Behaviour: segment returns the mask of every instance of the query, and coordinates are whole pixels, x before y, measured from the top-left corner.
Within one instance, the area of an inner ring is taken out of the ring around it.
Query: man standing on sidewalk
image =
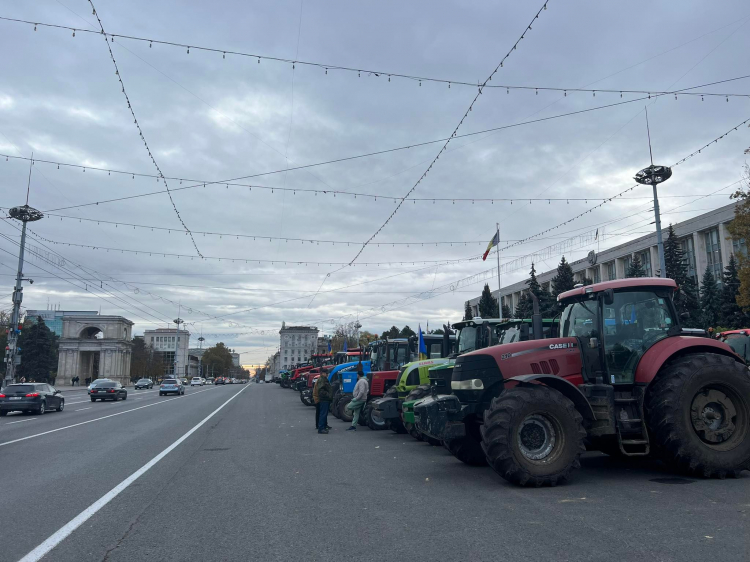
[[[369,393],[369,385],[367,380],[364,376],[361,366],[357,373],[358,380],[353,391],[352,399],[346,406],[347,409],[353,412],[352,426],[346,430],[348,431],[356,431],[360,414],[367,401],[367,397]]]
[[[327,417],[329,408],[333,395],[332,387],[325,373],[322,373],[319,377],[314,387],[313,394],[314,400],[317,400],[317,404],[319,407],[318,425],[317,426],[319,434],[327,434],[329,427],[327,424]]]

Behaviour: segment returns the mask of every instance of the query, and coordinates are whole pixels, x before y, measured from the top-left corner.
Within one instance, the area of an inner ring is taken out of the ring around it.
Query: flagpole
[[[500,246],[499,223],[496,223],[497,248],[496,251],[497,260],[498,282],[498,305],[499,311],[498,318],[500,319],[503,317],[502,312],[502,304],[501,285],[500,262],[499,256]]]

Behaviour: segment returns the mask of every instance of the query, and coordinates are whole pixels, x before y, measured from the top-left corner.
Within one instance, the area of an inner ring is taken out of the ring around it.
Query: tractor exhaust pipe
[[[442,351],[441,357],[445,358],[450,356],[450,336],[454,333],[449,324],[445,324],[443,327]]]
[[[534,340],[538,340],[543,339],[543,325],[540,310],[538,297],[534,293],[530,291],[529,294],[532,300],[533,309],[532,318],[532,332]]]

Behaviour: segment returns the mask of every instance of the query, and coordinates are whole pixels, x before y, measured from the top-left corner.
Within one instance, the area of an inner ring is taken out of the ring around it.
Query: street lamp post
[[[9,212],[10,217],[23,223],[21,235],[18,266],[15,285],[12,299],[13,303],[13,310],[8,333],[8,342],[5,357],[6,367],[5,386],[13,382],[15,367],[15,361],[18,349],[17,344],[20,331],[19,325],[20,321],[20,309],[23,296],[22,290],[23,270],[27,223],[37,221],[43,218],[43,213],[27,205],[11,208]],[[34,280],[29,280],[32,284]]]
[[[180,341],[179,343],[180,329],[180,324],[183,324],[185,322],[179,317],[173,320],[177,327],[176,346],[174,365],[175,377],[180,376],[178,372],[179,357]]]
[[[205,338],[201,335],[198,339],[199,343],[199,347],[201,351],[199,355],[199,376],[202,377],[202,345],[205,340]]]
[[[657,190],[657,185],[669,179],[672,174],[671,168],[665,166],[655,165],[652,163],[650,166],[639,171],[634,178],[636,182],[645,185],[651,185],[653,189],[654,210],[660,272],[660,277],[666,278],[666,270],[663,239]]]

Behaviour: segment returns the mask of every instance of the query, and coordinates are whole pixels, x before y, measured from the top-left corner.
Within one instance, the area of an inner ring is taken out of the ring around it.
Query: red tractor
[[[744,362],[725,344],[682,328],[671,298],[677,286],[671,279],[635,278],[577,287],[557,297],[563,307],[559,338],[503,344],[459,356],[450,381],[453,394],[429,397],[415,406],[415,421],[422,432],[447,442],[455,438],[477,440],[489,465],[506,480],[521,485],[554,485],[568,478],[586,448],[628,457],[654,454],[673,469],[705,477],[736,477],[741,470],[750,468],[750,375]],[[535,314],[533,331],[541,336],[541,318]]]

